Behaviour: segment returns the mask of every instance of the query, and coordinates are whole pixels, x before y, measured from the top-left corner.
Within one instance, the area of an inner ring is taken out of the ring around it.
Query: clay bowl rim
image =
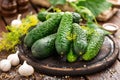
[[[112,33],[115,33],[119,28],[119,26],[113,23],[104,23],[102,26],[102,28]],[[109,25],[110,26],[112,26],[116,29],[114,30],[106,29],[105,27]]]

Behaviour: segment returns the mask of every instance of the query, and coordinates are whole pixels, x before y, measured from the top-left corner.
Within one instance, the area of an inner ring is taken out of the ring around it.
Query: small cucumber
[[[36,41],[33,45],[31,49],[32,53],[32,55],[36,58],[43,59],[49,56],[53,53],[54,50],[55,52],[55,44],[56,34],[51,34],[53,35],[50,35],[46,37],[40,39]]]
[[[54,33],[57,32],[57,29],[59,25],[62,15],[56,14],[56,15],[52,17],[46,21],[42,23],[37,25],[37,27],[36,27],[29,32],[28,33],[25,37],[24,39],[24,43],[29,47],[31,47],[35,41],[49,35]]]
[[[46,21],[46,17],[48,13],[49,12],[43,11],[45,12],[39,12],[37,16],[38,19],[43,22],[44,21]]]
[[[73,52],[72,47],[67,55],[67,61],[73,63],[71,62],[75,62],[77,60],[78,56]]]
[[[75,12],[72,12],[73,18],[73,22],[75,23],[79,23],[81,18],[80,14]]]
[[[65,12],[60,23],[60,25],[57,32],[57,35],[55,43],[56,49],[58,53],[58,54],[63,55],[69,52],[71,42],[72,41],[67,38],[69,38],[72,31],[72,26],[73,18],[71,13],[69,12]]]
[[[81,54],[85,53],[88,43],[87,45],[87,35],[84,30],[83,31],[79,24],[75,23],[73,23],[73,36],[75,36],[75,39],[73,39],[73,44],[74,52],[78,55],[83,55]]]
[[[87,50],[86,51],[84,55],[82,56],[83,60],[84,60],[88,61],[93,59],[94,57],[95,59],[95,55],[96,57],[104,41],[104,37],[106,37],[102,34],[98,33],[94,33],[94,35],[93,33],[88,44]]]

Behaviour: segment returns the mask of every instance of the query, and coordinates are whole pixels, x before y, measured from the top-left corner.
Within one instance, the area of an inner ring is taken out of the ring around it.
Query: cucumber
[[[73,44],[74,52],[78,55],[83,55],[81,54],[85,53],[87,46],[87,35],[84,30],[83,31],[79,24],[75,23],[73,23],[73,34],[75,37],[75,39],[73,39]]]
[[[37,25],[37,27],[33,29],[25,36],[24,41],[24,43],[28,46],[26,47],[31,47],[35,41],[39,39],[54,33],[57,32],[57,29],[59,25],[62,15],[58,14],[56,14],[56,15],[46,21],[42,23]]]
[[[38,19],[43,22],[44,21],[46,20],[46,15],[47,17],[48,12],[44,11],[45,12],[39,12],[37,16]]]
[[[72,12],[73,18],[73,22],[75,23],[79,23],[81,18],[80,14],[75,12]]]
[[[73,51],[73,48],[71,46],[69,53],[67,54],[67,58],[66,58],[68,62],[72,62],[71,63],[76,61],[78,57]]]
[[[40,21],[44,21],[50,18],[56,14],[60,14],[63,15],[65,13],[63,12],[52,12],[54,13],[48,12],[39,12],[38,14],[38,18]],[[80,14],[79,14],[75,12],[71,12],[73,16],[73,22],[75,23],[79,23],[81,18]]]
[[[105,35],[97,32],[94,32],[94,35],[93,33],[88,44],[87,50],[86,51],[84,55],[82,56],[83,60],[89,61],[90,60],[91,60],[96,57],[99,52],[100,49],[104,41],[104,39]]]
[[[72,41],[67,38],[69,38],[72,31],[72,26],[73,18],[71,13],[69,12],[65,12],[61,20],[60,25],[57,32],[57,35],[55,43],[56,49],[58,53],[58,54],[63,55],[69,52],[71,42]]]
[[[55,44],[56,34],[51,34],[53,35],[50,35],[46,37],[40,39],[35,42],[31,48],[32,54],[35,58],[43,59],[50,56],[50,54],[51,56],[54,50],[55,52]]]

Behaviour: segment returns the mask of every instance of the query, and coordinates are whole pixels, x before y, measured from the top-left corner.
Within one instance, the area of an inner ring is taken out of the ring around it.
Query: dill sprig
[[[4,32],[2,32],[2,40],[0,42],[0,51],[4,50],[8,50],[6,51],[10,50],[14,50],[16,45],[20,43],[21,41],[20,42],[20,37],[21,37],[27,33],[30,27],[31,27],[35,26],[38,22],[37,16],[35,15],[28,15],[26,18],[22,19],[22,23],[19,28],[18,28],[11,26],[6,26],[6,29],[10,31],[6,33]]]

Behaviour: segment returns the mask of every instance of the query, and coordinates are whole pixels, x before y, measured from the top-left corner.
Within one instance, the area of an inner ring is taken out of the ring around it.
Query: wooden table
[[[16,67],[12,67],[12,68],[9,72],[5,73],[0,71],[0,80],[21,80],[19,79],[24,80],[120,80],[120,55],[119,55],[115,63],[109,68],[101,72],[94,74],[81,76],[71,77],[67,76],[61,77],[52,76],[54,77],[49,76],[36,72],[32,75],[34,76],[26,77],[24,77],[19,75],[17,70],[20,65],[19,65]],[[6,17],[0,16],[0,34],[2,31],[7,32],[7,29],[6,31],[5,26],[10,24],[11,20],[15,19],[17,16],[17,15],[15,16],[10,18]],[[109,22],[114,23],[120,27],[120,9],[111,19],[106,22]],[[29,5],[30,8],[24,13],[20,13],[24,16],[21,17],[24,17],[32,11],[33,13],[37,13],[38,11],[38,10],[31,2]],[[119,29],[114,36],[119,43],[119,47],[120,45],[120,29]],[[5,59],[7,56],[9,52],[4,52],[6,51],[0,53],[0,60],[3,59]],[[1,33],[0,36],[2,36]]]

